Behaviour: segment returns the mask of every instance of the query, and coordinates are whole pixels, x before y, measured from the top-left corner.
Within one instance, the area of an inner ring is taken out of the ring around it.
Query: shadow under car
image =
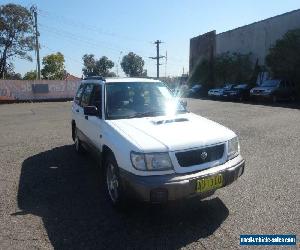
[[[135,249],[179,248],[213,234],[228,216],[229,212],[227,208],[219,198],[213,198],[206,200],[193,199],[161,205],[148,205],[141,203],[134,203],[121,211],[114,210],[105,198],[103,182],[100,169],[96,161],[88,155],[76,155],[72,145],[65,145],[32,156],[23,161],[18,192],[18,205],[21,211],[10,216],[20,216],[31,214],[41,217],[51,243],[55,249],[122,249],[126,248]]]

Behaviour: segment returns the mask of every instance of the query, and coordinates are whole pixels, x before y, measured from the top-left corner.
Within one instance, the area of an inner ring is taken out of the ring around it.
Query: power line
[[[72,40],[72,42],[77,41],[82,43],[86,45],[86,46],[89,45],[94,48],[99,48],[99,43],[101,43],[101,47],[103,47],[110,50],[115,52],[116,55],[119,55],[119,52],[122,51],[126,53],[129,52],[134,51],[131,49],[118,46],[115,45],[110,42],[96,40],[93,38],[82,36],[82,34],[78,34],[74,33],[55,27],[50,26],[39,23],[39,27],[43,30],[47,32],[51,33],[61,38],[63,37]],[[168,56],[168,63],[172,65],[181,66],[182,66],[182,60],[177,59]],[[147,57],[143,52],[136,50],[133,52],[137,53],[145,58]]]
[[[73,61],[71,62],[79,63],[77,64],[82,66],[83,64],[84,63],[80,61],[76,58],[64,55],[64,57],[69,58],[71,60]],[[58,52],[54,50],[48,47],[49,46],[42,45],[41,47],[46,49],[52,53],[56,53]]]
[[[107,36],[123,38],[122,39],[130,40],[135,42],[147,44],[151,43],[152,45],[152,42],[142,40],[127,36],[122,35],[104,30],[101,28],[94,25],[89,25],[87,24],[74,19],[67,18],[63,16],[51,13],[48,11],[43,10],[38,8],[40,16],[47,18],[52,18],[52,20],[59,22],[63,21],[64,24],[81,29],[86,30],[84,31],[89,30],[96,33]],[[174,61],[181,62],[185,59],[181,58],[171,57],[169,55],[168,59]],[[134,51],[137,53],[142,54],[140,51]],[[131,49],[125,48],[129,51],[131,51]],[[108,43],[111,45],[111,42]],[[118,51],[120,51],[119,47]],[[122,50],[124,50],[124,48],[121,49]],[[53,29],[52,26],[51,29]]]
[[[72,42],[77,41],[82,43],[86,45],[90,45],[91,47],[98,48],[102,46],[103,47],[110,50],[115,51],[115,53],[119,54],[120,51],[121,50],[114,47],[108,46],[105,42],[93,40],[88,38],[83,38],[73,33],[68,32],[51,27],[45,25],[41,25],[40,23],[40,27],[45,31],[60,37],[61,38],[63,37],[72,40]],[[98,44],[102,43],[106,45],[105,46],[101,45]]]
[[[146,53],[130,48],[125,48],[122,46],[115,45],[110,42],[112,41],[100,41],[95,39],[95,37],[91,38],[87,38],[86,33],[75,34],[78,32],[73,33],[63,29],[57,27],[52,27],[39,23],[39,28],[58,37],[67,39],[72,40],[71,46],[74,42],[78,42],[86,46],[92,47],[98,49],[102,47],[103,48],[111,50],[114,54],[119,56],[120,51],[124,51],[124,54],[133,51],[144,57],[144,59],[150,63],[147,59],[149,57],[144,54]],[[136,42],[149,44],[149,41],[144,41],[138,40],[134,38],[125,37],[116,33],[108,32],[100,28],[93,25],[88,25],[78,21],[78,20],[66,18],[65,17],[50,13],[50,12],[38,9],[40,18],[41,16],[44,20],[50,18],[57,22],[62,22],[73,27],[92,31],[99,34],[114,37],[119,37],[123,39],[133,40]],[[186,60],[171,57],[169,55],[165,63],[169,65],[173,65],[179,68],[179,66],[182,67],[182,61]],[[157,76],[159,76],[159,67],[160,63],[158,61],[157,70]],[[152,58],[158,60],[164,56],[162,56],[158,59],[155,57],[159,57],[159,53],[157,56]],[[165,75],[166,73],[166,66],[165,68]]]
[[[68,25],[85,30],[89,30],[99,34],[113,37],[117,37],[128,40],[141,43],[149,43],[149,41],[140,40],[135,37],[131,37],[122,35],[112,32],[103,29],[94,25],[89,25],[87,24],[74,19],[68,18],[64,16],[58,15],[45,10],[39,9],[39,11],[41,14],[41,16],[45,17],[52,18],[52,20],[59,22],[63,21],[64,24]]]

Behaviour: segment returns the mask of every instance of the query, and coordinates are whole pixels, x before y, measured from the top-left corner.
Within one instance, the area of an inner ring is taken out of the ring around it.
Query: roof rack
[[[100,76],[88,76],[90,77],[86,77],[82,80],[97,80],[106,81],[104,77]]]

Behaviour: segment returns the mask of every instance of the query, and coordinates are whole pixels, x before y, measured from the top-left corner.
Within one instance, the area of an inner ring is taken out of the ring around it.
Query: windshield
[[[234,89],[242,89],[247,88],[248,85],[246,84],[240,84],[236,86],[235,85]]]
[[[201,85],[195,85],[191,88],[195,90],[196,90],[201,88]]]
[[[268,81],[264,81],[261,86],[264,87],[278,87],[279,85],[279,81],[277,80],[266,80]]]
[[[226,85],[222,88],[225,90],[230,90],[233,86],[233,84],[229,84],[227,85]]]
[[[186,109],[180,104],[179,100],[174,97],[164,83],[160,82],[130,82],[126,83],[108,83],[106,86],[106,111],[107,119],[124,119],[128,118],[152,116],[167,115],[172,115],[179,113],[186,112]]]

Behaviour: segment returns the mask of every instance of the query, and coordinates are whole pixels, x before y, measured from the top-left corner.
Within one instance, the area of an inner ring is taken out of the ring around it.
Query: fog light
[[[243,174],[244,170],[244,167],[240,167],[239,171],[238,172],[238,177],[239,177]]]
[[[150,195],[150,201],[154,203],[159,203],[166,202],[168,199],[168,190],[163,188],[157,188],[159,189],[155,189],[151,190]]]

